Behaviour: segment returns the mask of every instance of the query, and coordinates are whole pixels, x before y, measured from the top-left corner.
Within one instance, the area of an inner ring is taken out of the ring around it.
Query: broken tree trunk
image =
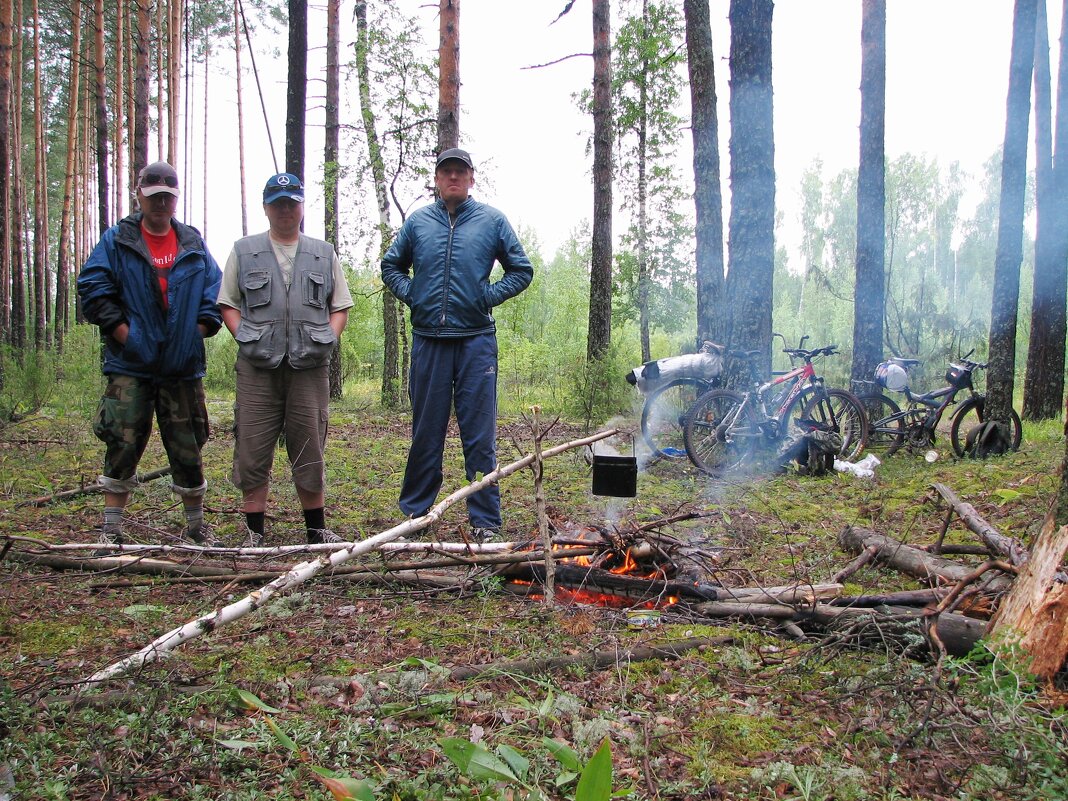
[[[459,501],[513,473],[530,465],[535,460],[532,454],[517,461],[497,469],[448,496],[422,517],[408,520],[394,527],[360,542],[351,544],[337,551],[297,565],[284,575],[233,603],[204,615],[164,634],[137,652],[97,672],[81,682],[82,686],[98,683],[122,675],[166,655],[185,642],[253,612],[270,601],[275,595],[288,592],[326,569],[340,565],[387,542],[423,529],[437,522],[448,508]],[[619,433],[614,429],[569,442],[544,451],[543,458],[554,456],[576,447],[581,447]]]
[[[994,650],[1007,652],[1018,646],[1031,660],[1029,669],[1036,676],[1049,678],[1059,671],[1068,659],[1068,585],[1055,581],[1068,549],[1068,525],[1055,530],[1052,517],[1048,517],[1032,549],[1030,557],[1020,571],[1012,589],[1002,602],[993,620],[990,639]]]
[[[969,529],[980,537],[992,554],[1006,557],[1015,566],[1020,566],[1026,562],[1028,558],[1026,549],[1014,540],[1001,534],[980,515],[971,504],[961,501],[951,489],[940,483],[936,483],[931,486],[946,500]]]

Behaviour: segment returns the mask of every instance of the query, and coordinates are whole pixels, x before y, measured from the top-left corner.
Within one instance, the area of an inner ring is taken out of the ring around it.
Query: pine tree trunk
[[[729,60],[731,80],[730,108],[731,126],[730,149],[732,198],[729,225],[729,252],[726,288],[731,321],[728,344],[739,349],[761,349],[762,357],[759,367],[762,373],[771,374],[771,318],[774,264],[774,214],[775,190],[772,79],[772,23],[773,3],[769,0],[732,0],[730,5],[731,43]]]
[[[324,171],[325,228],[326,239],[339,251],[339,166],[338,162],[339,142],[339,50],[340,0],[328,0],[327,13],[326,103],[325,114]],[[333,348],[329,365],[329,394],[331,398],[340,399],[343,393],[343,376],[340,341]]]
[[[1068,0],[1062,5],[1061,52],[1057,90],[1056,150],[1053,149],[1052,101],[1050,95],[1049,50],[1044,0],[1038,4],[1035,73],[1036,117],[1036,228],[1034,277],[1030,332],[1023,400],[1023,416],[1031,420],[1058,418],[1061,414],[1064,389],[1065,338],[1068,333],[1065,310],[1068,293],[1068,227],[1062,224],[1068,217],[1068,60],[1065,56],[1068,40]]]
[[[26,313],[27,294],[25,268],[25,255],[27,211],[23,176],[22,147],[17,145],[12,152],[12,221],[11,264],[11,327],[7,334],[16,358],[21,364],[26,343],[27,324]],[[19,33],[12,52],[12,76],[22,76],[24,72],[21,32],[23,28],[22,3],[15,5],[13,32]],[[12,142],[23,143],[21,110],[24,106],[23,91],[24,81],[13,80],[12,108],[19,111],[12,116]]]
[[[69,327],[69,311],[71,282],[72,208],[75,175],[76,151],[78,145],[81,47],[81,0],[72,0],[72,41],[70,55],[70,75],[67,96],[68,104],[66,142],[66,167],[64,172],[63,195],[57,252],[56,273],[56,292],[54,322],[54,338],[57,351],[62,353],[65,334]]]
[[[11,130],[12,108],[12,66],[14,5],[12,0],[0,0],[0,226],[2,230],[2,241],[0,245],[0,332],[9,332],[11,323],[11,297],[10,293],[12,240],[12,193],[11,168],[12,142]],[[0,387],[3,387],[3,365],[0,361]],[[5,340],[6,335],[0,334]]]
[[[642,47],[642,78],[639,90],[639,100],[640,116],[638,135],[638,241],[637,245],[639,328],[642,362],[647,362],[651,360],[649,300],[650,296],[650,275],[648,247],[648,180],[647,176],[648,124],[648,84],[650,65],[646,49]],[[643,20],[643,39],[648,39],[648,0],[643,0],[642,8]]]
[[[862,51],[861,89],[860,151],[857,192],[857,241],[856,246],[852,378],[859,381],[870,381],[876,368],[883,359],[885,292],[885,130],[886,34],[886,0],[864,0],[862,7],[861,47]]]
[[[178,150],[178,119],[181,106],[181,85],[180,80],[182,75],[181,60],[182,27],[184,0],[169,0],[167,28],[167,60],[166,65],[167,99],[166,111],[167,117],[167,162],[173,166],[177,166]]]
[[[1007,428],[1013,401],[1016,333],[1021,263],[1022,259],[1028,122],[1036,24],[1036,0],[1016,0],[1014,16],[1002,168],[1002,176],[989,343],[988,391],[984,417]]]
[[[131,168],[132,176],[136,177],[148,163],[149,109],[149,72],[150,16],[151,0],[136,0],[136,28],[134,38],[136,52],[134,68],[133,115],[133,134]],[[131,196],[135,195],[135,187],[131,185]]]
[[[115,0],[116,19],[115,42],[112,55],[115,61],[113,131],[114,175],[113,199],[114,219],[121,219],[124,215],[125,158],[124,135],[126,127],[123,123],[124,108],[125,104],[124,95],[125,57],[126,44],[125,39],[125,0]]]
[[[591,248],[591,274],[587,354],[588,362],[598,361],[607,353],[611,337],[612,274],[612,199],[613,175],[612,152],[613,133],[611,89],[611,20],[609,0],[592,0],[593,53],[594,68],[593,81],[593,214]]]
[[[723,228],[715,70],[708,0],[684,0],[691,108],[695,189],[696,234],[697,336],[697,346],[706,340],[726,342],[725,311],[723,307],[724,277]]]
[[[106,59],[104,32],[104,0],[95,0],[94,16],[95,22],[95,115],[98,219],[99,234],[101,235],[109,228],[108,153],[108,140],[105,67]]]
[[[41,84],[40,17],[38,0],[34,0],[32,7],[33,21],[34,101],[34,127],[35,153],[34,176],[34,306],[35,310],[34,329],[34,343],[39,352],[47,347],[48,323],[48,288],[46,278],[48,255],[47,165]]]
[[[305,134],[307,79],[307,0],[288,0],[289,14],[289,34],[286,129],[286,170],[305,181]]]
[[[439,0],[439,94],[438,117],[438,151],[459,146],[460,79],[459,66],[460,40],[460,0]]]

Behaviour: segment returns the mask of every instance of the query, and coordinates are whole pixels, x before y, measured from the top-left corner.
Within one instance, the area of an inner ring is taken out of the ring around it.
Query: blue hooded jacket
[[[458,206],[454,222],[441,199],[418,210],[408,217],[381,262],[381,279],[395,296],[411,308],[412,333],[433,338],[463,337],[496,331],[491,309],[523,291],[533,279],[533,267],[506,216],[494,208],[468,198]],[[500,262],[506,274],[491,284],[490,276],[495,262]]]
[[[105,232],[82,268],[76,283],[86,320],[99,326],[106,339],[103,373],[166,380],[203,378],[206,368],[204,342],[197,326],[203,324],[209,337],[221,327],[221,316],[216,302],[222,279],[221,271],[196,228],[172,220],[178,243],[178,253],[168,276],[168,307],[164,309],[159,281],[147,246],[141,234],[141,213],[136,213],[125,218]],[[123,346],[110,335],[122,322],[129,325],[129,334]]]

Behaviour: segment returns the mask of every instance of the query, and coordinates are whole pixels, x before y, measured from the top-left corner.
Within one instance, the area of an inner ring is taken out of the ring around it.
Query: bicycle
[[[862,394],[861,399],[869,418],[868,449],[891,456],[907,444],[910,450],[924,450],[932,448],[940,435],[948,437],[956,456],[963,457],[968,452],[969,436],[984,420],[985,394],[976,391],[973,381],[973,372],[986,368],[987,364],[969,360],[970,352],[950,364],[945,375],[948,385],[922,394],[914,394],[908,383],[910,369],[921,364],[920,360],[893,357],[880,365],[876,373],[876,382],[884,388],[904,394],[908,404],[903,410],[894,400],[879,392]],[[1022,439],[1022,426],[1018,415],[1013,409],[1011,415],[1010,450],[1017,451]],[[958,407],[949,418],[948,428],[943,422],[944,413],[954,404]],[[956,396],[967,389],[970,397],[958,402]]]
[[[668,376],[673,373],[675,377],[649,391],[642,408],[640,424],[642,435],[654,458],[674,460],[686,458],[683,431],[685,415],[699,396],[719,385],[718,375],[724,347],[707,341],[698,353],[664,359],[646,364],[627,375],[628,382],[638,386],[640,379],[634,373],[644,372],[651,365],[658,365],[657,379],[662,368]]]
[[[766,382],[761,382],[756,362],[761,351],[733,351],[728,355],[748,362],[753,385],[751,390],[741,393],[725,389],[713,389],[701,396],[688,411],[684,426],[684,441],[687,454],[696,466],[705,472],[714,475],[735,470],[752,459],[759,445],[778,444],[814,431],[834,432],[842,437],[837,456],[851,462],[863,449],[867,435],[867,420],[863,406],[858,398],[846,390],[826,388],[824,379],[815,372],[814,359],[838,353],[836,345],[809,350],[800,347],[808,336],[802,337],[798,348],[783,348],[792,359],[801,359],[803,364]],[[776,409],[773,415],[768,412],[769,403]],[[782,390],[778,395],[772,392],[780,386]]]

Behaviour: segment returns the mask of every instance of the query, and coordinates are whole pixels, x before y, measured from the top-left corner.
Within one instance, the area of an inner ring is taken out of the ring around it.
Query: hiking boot
[[[500,529],[491,527],[477,527],[472,529],[472,537],[476,542],[481,544],[494,541],[500,538]]]
[[[116,545],[122,545],[124,541],[122,530],[120,526],[105,524],[100,528],[98,540],[102,543]],[[112,549],[97,549],[92,552],[92,556],[97,557],[109,556],[115,553]]]
[[[225,547],[223,542],[218,539],[210,527],[206,524],[201,524],[197,529],[186,529],[184,537],[195,544],[205,548],[218,548]]]
[[[244,543],[244,547],[251,548],[255,548],[262,547],[264,537],[263,533],[258,532],[246,527],[246,537]]]
[[[338,535],[329,529],[308,529],[307,538],[309,544],[332,543],[348,543],[349,541]]]

